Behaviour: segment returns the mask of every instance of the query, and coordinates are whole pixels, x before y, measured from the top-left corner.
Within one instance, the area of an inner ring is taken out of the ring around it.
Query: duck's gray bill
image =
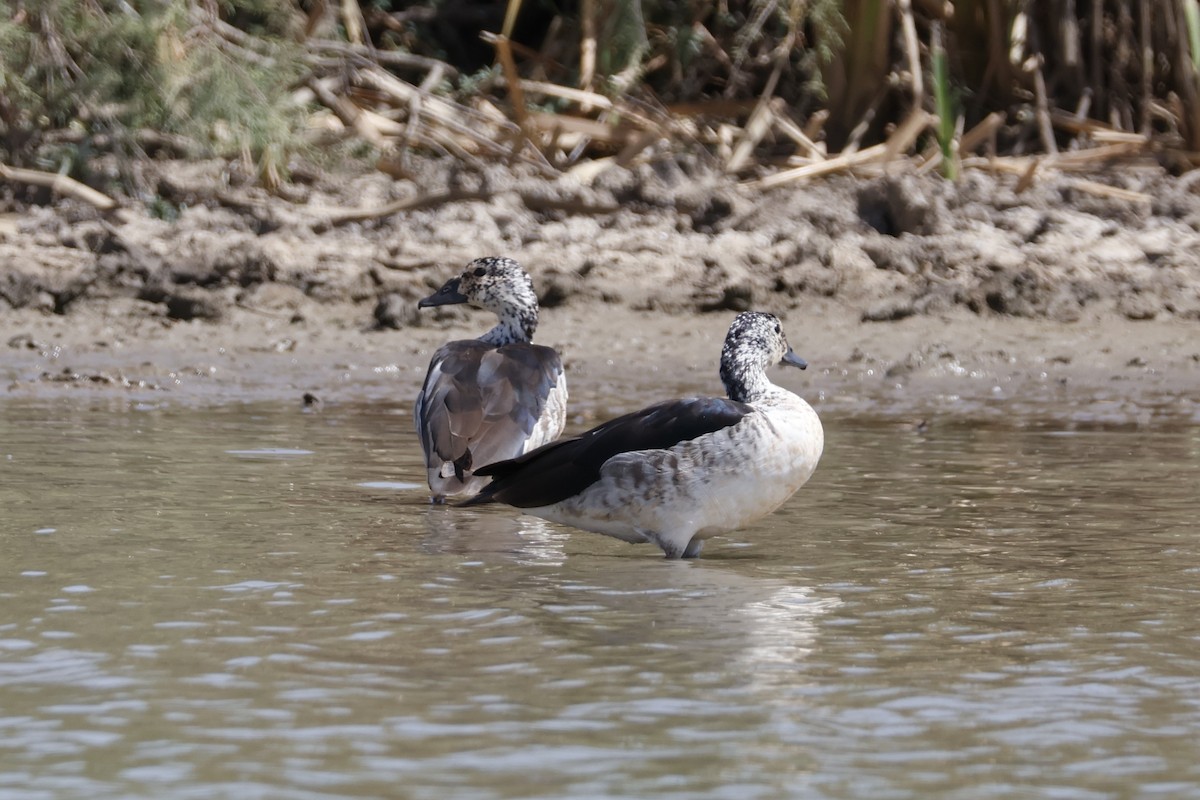
[[[806,369],[808,365],[804,359],[796,355],[793,351],[789,349],[782,359],[781,363],[797,367],[801,369]]]
[[[459,292],[460,278],[454,278],[449,281],[437,292],[419,301],[418,308],[422,308],[454,304],[466,303],[468,298]]]

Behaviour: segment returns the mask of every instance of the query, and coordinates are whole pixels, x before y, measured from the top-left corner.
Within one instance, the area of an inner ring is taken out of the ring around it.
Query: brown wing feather
[[[500,460],[513,457],[523,452],[525,442],[533,431],[546,408],[547,397],[555,386],[562,371],[561,360],[553,349],[530,344],[505,345],[483,356],[477,377],[483,405],[483,419],[473,449],[475,468]]]
[[[448,462],[470,465],[475,468],[520,454],[526,441],[545,409],[547,397],[556,385],[562,372],[561,359],[553,349],[531,344],[515,344],[494,348],[477,341],[449,342],[435,353],[417,404],[416,423],[428,466],[433,470]],[[469,460],[463,460],[469,450]]]
[[[427,465],[433,467],[460,459],[466,452],[472,438],[476,437],[483,420],[483,397],[476,379],[481,359],[490,348],[478,342],[459,341],[446,344],[437,351],[432,359],[418,403],[416,416],[417,430],[425,452]]]

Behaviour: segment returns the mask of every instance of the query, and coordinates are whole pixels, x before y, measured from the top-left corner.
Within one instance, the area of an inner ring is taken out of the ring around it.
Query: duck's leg
[[[648,539],[656,544],[664,551],[664,555],[668,559],[693,558],[698,556],[703,545],[702,540],[694,537],[664,535],[655,533],[646,533]]]

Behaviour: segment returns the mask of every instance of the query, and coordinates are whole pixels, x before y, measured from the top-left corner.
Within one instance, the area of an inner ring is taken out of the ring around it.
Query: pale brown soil
[[[914,425],[972,421],[1003,425],[1053,423],[1071,426],[1200,423],[1200,341],[1193,322],[1174,320],[1136,322],[1108,317],[1071,323],[997,317],[980,318],[963,311],[880,324],[863,322],[834,301],[815,301],[785,314],[785,328],[795,349],[811,362],[807,372],[779,368],[774,379],[808,398],[825,417],[883,418]],[[360,306],[304,305],[303,322],[237,309],[218,324],[151,317],[141,301],[114,301],[102,310],[85,309],[64,317],[26,311],[4,317],[3,336],[8,345],[0,357],[0,385],[6,398],[87,398],[120,404],[165,403],[214,404],[253,401],[290,402],[301,408],[306,392],[325,404],[367,400],[411,407],[432,350],[444,340],[483,331],[488,315],[475,311],[468,320],[400,331],[370,329]],[[537,339],[562,351],[569,373],[574,423],[579,426],[666,397],[692,393],[721,393],[715,367],[722,337],[733,312],[669,313],[583,305],[547,310]]]
[[[417,313],[414,302],[479,255],[515,256],[532,272],[545,305],[538,340],[564,353],[579,423],[683,392],[720,392],[715,364],[724,330],[736,311],[751,307],[781,314],[793,347],[812,364],[807,373],[780,370],[776,379],[800,392],[828,417],[886,418],[917,426],[955,420],[1082,425],[1200,423],[1200,199],[1189,182],[1147,172],[1101,179],[1151,195],[1151,202],[1119,200],[1081,191],[1068,175],[1015,194],[1012,181],[972,172],[957,186],[933,177],[847,179],[759,195],[685,165],[603,173],[590,185],[544,183],[499,171],[467,187],[486,196],[329,229],[327,210],[384,203],[420,191],[439,191],[455,181],[436,163],[411,182],[370,174],[304,184],[289,201],[222,186],[217,165],[164,165],[158,189],[184,209],[171,224],[129,208],[106,220],[70,204],[23,209],[0,218],[0,397],[99,397],[109,402],[227,403],[260,400],[300,403],[306,391],[325,404],[363,400],[411,404],[432,349],[446,339],[481,333],[490,323],[483,312],[454,309]]]

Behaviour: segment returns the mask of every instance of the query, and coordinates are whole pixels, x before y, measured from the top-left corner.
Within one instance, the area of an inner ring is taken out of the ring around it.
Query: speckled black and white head
[[[731,325],[724,342],[720,365],[720,376],[730,399],[750,403],[772,388],[765,372],[766,368],[775,364],[791,365],[804,369],[807,363],[793,352],[787,341],[778,318],[770,314],[759,312],[745,312],[738,315]]]
[[[530,341],[538,325],[538,303],[531,278],[515,260],[505,257],[487,257],[477,259],[469,263],[461,275],[450,280],[437,292],[418,302],[418,308],[464,303],[496,313],[500,323],[479,340],[499,345]]]

